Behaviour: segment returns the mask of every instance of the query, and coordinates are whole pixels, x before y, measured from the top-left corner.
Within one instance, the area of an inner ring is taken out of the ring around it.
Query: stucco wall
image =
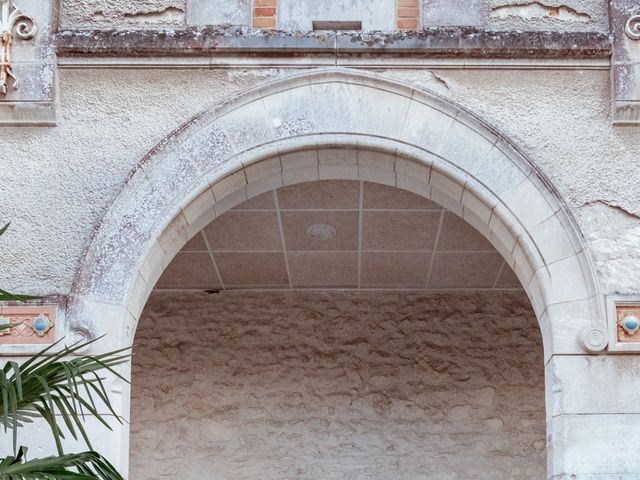
[[[604,0],[422,0],[424,26],[470,25],[495,30],[516,29],[526,31],[535,30],[585,31],[594,30],[608,32],[608,2]],[[249,24],[250,4],[245,1],[211,0],[61,0],[61,24],[66,28],[147,28],[172,27],[186,24]],[[363,29],[394,29],[396,0],[376,0],[372,6],[366,7],[371,3],[358,0],[335,0],[320,2],[280,0],[279,27],[286,29],[311,29],[310,20],[363,20]],[[338,13],[339,17],[327,15],[331,12]]]
[[[428,27],[452,26],[463,25],[494,30],[551,31],[594,31],[607,32],[609,27],[608,22],[608,2],[601,0],[423,0],[423,24]]]
[[[545,432],[543,364],[539,329],[524,294],[419,295],[404,293],[306,293],[154,294],[147,305],[136,337],[133,375],[131,479],[141,480],[169,477],[229,480],[282,479],[453,479],[498,480],[545,477]]]
[[[185,16],[187,0],[137,0],[133,1],[123,0],[60,0],[61,26],[67,28],[153,28],[184,25],[186,20]]]
[[[201,70],[60,70],[60,93],[58,127],[0,128],[0,155],[4,166],[0,196],[0,221],[13,221],[11,230],[0,240],[0,286],[35,294],[68,294],[79,260],[103,214],[132,169],[153,146],[190,117],[243,90],[271,79],[293,74],[296,70],[205,71]],[[526,70],[501,71],[498,76],[494,70],[387,70],[384,74],[448,96],[492,124],[519,147],[550,180],[576,216],[595,256],[605,293],[636,293],[640,284],[640,257],[637,250],[640,209],[640,188],[636,188],[633,175],[640,166],[637,148],[640,136],[636,127],[612,127],[609,71],[587,70],[544,71]],[[625,268],[612,268],[613,261]]]

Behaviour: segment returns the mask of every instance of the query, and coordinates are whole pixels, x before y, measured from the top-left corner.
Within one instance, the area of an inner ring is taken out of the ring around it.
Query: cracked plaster
[[[423,5],[425,26],[469,25],[496,30],[544,30],[577,31],[592,30],[602,32],[608,32],[608,19],[607,2],[603,0],[520,0],[424,0]],[[67,28],[102,28],[106,27],[147,28],[175,27],[187,24],[248,24],[248,12],[240,15],[236,11],[240,8],[249,8],[242,2],[240,7],[229,8],[229,3],[217,0],[203,4],[198,0],[137,0],[133,2],[122,0],[64,0],[62,4],[62,27]],[[297,9],[285,19],[286,25],[301,27],[306,26],[308,20]],[[363,20],[364,28],[389,28],[389,22],[375,20],[375,18],[352,18]],[[198,14],[198,9],[204,7],[202,14]],[[350,14],[345,11],[340,19]]]
[[[423,17],[425,26],[470,26],[492,30],[547,31],[589,31],[608,32],[608,3],[603,0],[471,0],[423,0]]]
[[[61,4],[61,27],[86,28],[97,28],[117,25],[120,28],[156,28],[181,26],[185,24],[185,18],[186,0],[137,0],[133,1],[121,0],[73,0],[69,1],[63,0]]]
[[[0,258],[6,267],[0,273],[0,283],[10,288],[36,294],[67,294],[80,258],[101,216],[136,163],[158,142],[187,119],[231,95],[269,79],[296,73],[292,70],[172,71],[170,76],[161,70],[111,70],[107,76],[103,71],[61,70],[60,122],[56,128],[0,129],[0,154],[5,161],[4,184],[0,198],[0,219],[13,222],[12,229],[3,237]],[[639,213],[640,191],[630,174],[640,168],[637,155],[638,131],[631,127],[612,127],[610,119],[608,71],[513,71],[443,70],[426,71],[396,70],[386,74],[438,92],[458,102],[488,121],[509,138],[546,174],[577,217],[581,228],[589,241],[599,235],[607,235],[608,226],[585,220],[579,213],[587,203],[606,199],[635,214]],[[639,289],[631,280],[618,276],[601,279],[608,292]],[[635,260],[629,244],[624,250],[640,271],[640,259]],[[625,216],[623,212],[613,211],[612,217]],[[448,85],[447,90],[434,74]]]
[[[606,292],[639,292],[637,274],[627,275],[628,271],[640,272],[640,260],[632,241],[623,241],[616,248],[616,256],[628,263],[618,275],[615,268],[604,268],[604,253],[598,239],[625,236],[630,225],[639,220],[629,218],[629,214],[640,217],[640,179],[635,172],[640,171],[640,159],[637,154],[640,136],[636,127],[613,127],[610,116],[610,88],[608,72],[528,72],[528,81],[522,82],[523,73],[516,72],[501,72],[500,76],[488,71],[470,71],[434,70],[434,74],[447,83],[448,89],[438,89],[439,93],[465,105],[508,135],[549,179],[565,200],[576,217],[584,235],[598,258],[599,269]],[[591,203],[606,201],[620,209],[609,209],[606,222],[594,221],[582,211],[592,209]],[[415,83],[425,88],[433,88],[434,78],[421,73],[395,72],[394,76]],[[516,115],[527,121],[516,121]]]
[[[609,28],[608,19],[608,2],[601,0],[543,0],[537,1],[515,0],[484,0],[489,12],[487,24],[490,29],[501,30],[508,30],[513,29],[525,31],[530,30],[549,30],[582,31],[594,30],[601,32],[608,32]]]
[[[597,201],[580,207],[578,218],[581,223],[609,226],[600,230],[587,230],[586,236],[592,251],[597,269],[605,285],[605,289],[611,293],[626,294],[637,294],[640,283],[640,217],[631,214],[618,207],[609,204],[603,201]]]

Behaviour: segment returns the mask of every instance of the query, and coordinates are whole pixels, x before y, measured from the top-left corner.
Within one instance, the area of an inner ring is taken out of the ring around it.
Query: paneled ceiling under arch
[[[165,290],[280,289],[301,288],[448,290],[475,289],[513,290],[522,288],[516,277],[498,252],[482,235],[460,218],[432,201],[403,190],[374,183],[345,180],[326,180],[283,187],[252,198],[223,214],[197,234],[177,255],[157,283],[156,289]]]

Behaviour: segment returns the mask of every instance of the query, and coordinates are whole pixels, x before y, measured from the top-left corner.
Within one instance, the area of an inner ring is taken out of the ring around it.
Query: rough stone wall
[[[137,332],[133,372],[131,479],[139,480],[162,478],[215,478],[219,480],[396,479],[478,480],[537,479],[545,476],[545,429],[543,364],[540,334],[532,311],[524,294],[421,295],[406,293],[226,293],[216,294],[154,294],[147,305]]]

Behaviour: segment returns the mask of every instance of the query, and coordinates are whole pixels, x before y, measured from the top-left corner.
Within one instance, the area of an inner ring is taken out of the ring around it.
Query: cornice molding
[[[467,28],[434,28],[416,32],[290,32],[257,30],[240,27],[194,27],[182,29],[162,30],[62,30],[55,36],[55,44],[59,56],[142,57],[198,56],[239,54],[257,56],[286,56],[325,55],[330,57],[409,55],[415,58],[570,59],[607,58],[611,55],[612,42],[608,35],[596,32],[498,32]]]

